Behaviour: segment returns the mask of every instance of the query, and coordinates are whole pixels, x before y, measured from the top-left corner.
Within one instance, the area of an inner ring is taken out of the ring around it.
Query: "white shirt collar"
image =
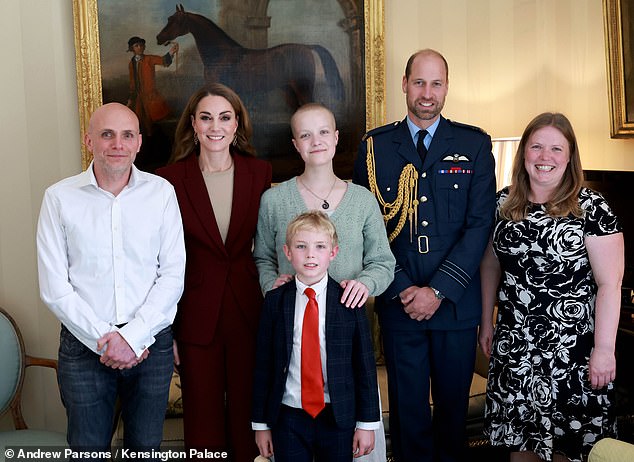
[[[95,188],[99,188],[94,172],[94,159],[83,173],[83,176],[80,181],[80,187],[91,185],[95,187]],[[133,164],[131,168],[131,173],[126,188],[133,188],[142,181],[147,181],[142,172]]]
[[[325,293],[327,287],[328,277],[327,272],[322,279],[316,283],[310,286],[306,285],[297,278],[295,278],[297,290],[299,294],[304,294],[304,292],[307,287],[311,287],[317,295]]]

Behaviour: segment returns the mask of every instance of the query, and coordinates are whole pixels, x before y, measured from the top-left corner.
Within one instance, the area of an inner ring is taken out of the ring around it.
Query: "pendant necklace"
[[[321,198],[310,189],[307,187],[305,183],[301,180],[299,176],[297,178],[300,183],[301,183],[303,187],[315,197],[323,202],[321,205],[322,209],[326,210],[330,208],[330,204],[327,200],[335,186],[337,179],[336,175],[330,189],[326,197],[325,198]]]

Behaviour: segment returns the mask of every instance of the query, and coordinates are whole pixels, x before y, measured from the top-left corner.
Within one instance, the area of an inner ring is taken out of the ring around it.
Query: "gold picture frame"
[[[603,0],[605,35],[609,101],[610,105],[610,133],[612,138],[634,138],[634,55],[634,23],[634,0]]]
[[[80,135],[82,141],[91,113],[103,103],[102,75],[100,49],[97,0],[73,0],[74,31],[76,55],[76,65]],[[364,0],[364,56],[366,112],[366,130],[384,124],[386,116],[385,109],[385,71],[384,48],[384,0]],[[92,158],[82,142],[82,168],[86,169]],[[347,2],[339,0],[342,5]]]

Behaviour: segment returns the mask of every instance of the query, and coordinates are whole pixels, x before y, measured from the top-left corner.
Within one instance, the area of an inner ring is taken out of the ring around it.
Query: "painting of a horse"
[[[315,86],[321,63],[332,101],[342,102],[344,95],[344,87],[337,65],[328,50],[321,46],[292,43],[281,44],[270,48],[256,49],[242,47],[211,20],[201,15],[185,11],[182,5],[177,5],[175,13],[169,17],[166,25],[157,35],[158,45],[164,45],[177,37],[192,33],[204,67],[204,77],[206,81],[215,81],[227,84],[239,94],[247,94],[254,91],[263,92],[280,89],[284,92],[289,109],[293,110],[305,103],[314,101]]]

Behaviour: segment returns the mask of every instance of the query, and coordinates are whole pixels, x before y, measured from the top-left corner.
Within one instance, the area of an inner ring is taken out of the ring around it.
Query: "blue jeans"
[[[61,396],[68,417],[67,438],[70,448],[76,451],[110,451],[116,398],[120,399],[124,429],[124,447],[134,450],[158,449],[162,440],[164,419],[168,400],[170,383],[173,371],[173,347],[171,327],[167,328],[158,333],[146,359],[133,368],[121,370],[111,368],[100,363],[100,357],[84,345],[62,325],[60,336],[58,375]]]

